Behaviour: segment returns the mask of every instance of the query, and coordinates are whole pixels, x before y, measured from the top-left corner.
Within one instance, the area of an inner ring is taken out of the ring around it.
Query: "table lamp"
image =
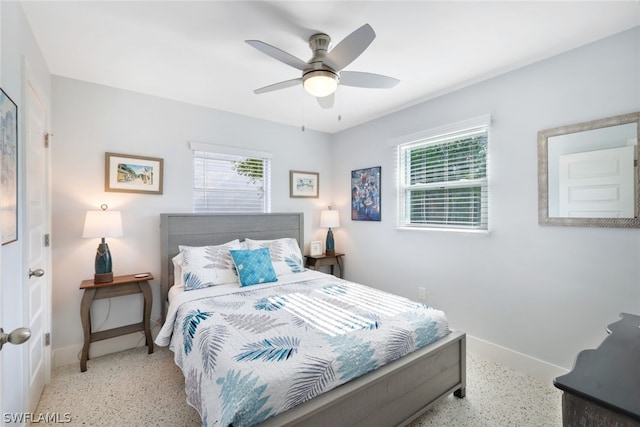
[[[121,215],[120,211],[108,211],[108,206],[103,204],[100,211],[87,211],[86,214],[83,233],[83,238],[93,238],[98,237],[102,239],[97,249],[95,260],[95,268],[94,283],[107,283],[113,281],[112,264],[112,258],[107,244],[104,239],[107,237],[119,237],[123,236]]]
[[[328,231],[326,239],[325,251],[326,255],[330,255],[331,256],[335,255],[335,249],[332,228],[336,228],[340,226],[339,215],[338,211],[332,210],[332,206],[329,206],[328,209],[321,212],[320,221],[320,227],[328,228]]]

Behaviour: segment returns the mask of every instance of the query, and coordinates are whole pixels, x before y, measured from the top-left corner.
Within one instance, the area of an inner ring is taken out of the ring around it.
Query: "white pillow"
[[[184,286],[184,282],[182,272],[182,255],[183,254],[179,253],[174,257],[172,259],[174,270],[174,281],[173,286]]]
[[[182,256],[182,277],[186,291],[196,289],[225,284],[230,284],[239,283],[237,273],[229,249],[240,249],[240,243],[237,239],[222,245],[194,247],[180,245],[179,249]]]
[[[303,260],[299,246],[296,239],[292,238],[283,238],[271,240],[257,240],[245,239],[248,249],[268,248],[270,250],[273,266],[278,276],[291,273],[298,273],[304,271]]]

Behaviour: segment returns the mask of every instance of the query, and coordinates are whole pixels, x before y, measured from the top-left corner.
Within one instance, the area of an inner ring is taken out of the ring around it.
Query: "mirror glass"
[[[640,112],[541,131],[538,134],[539,198],[539,223],[546,225],[565,225],[619,227],[640,227],[638,193],[637,152]]]

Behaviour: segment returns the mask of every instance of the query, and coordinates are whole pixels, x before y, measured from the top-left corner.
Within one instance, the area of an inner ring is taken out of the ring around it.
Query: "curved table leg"
[[[91,327],[90,308],[96,293],[96,289],[85,289],[81,302],[80,312],[82,327],[83,327],[84,341],[82,352],[80,365],[81,367],[81,372],[85,372],[87,369],[87,361],[89,358],[89,350]]]
[[[152,294],[151,289],[147,281],[138,282],[140,289],[143,294],[144,298],[144,325],[145,331],[146,343],[148,347],[148,354],[153,353],[154,348],[154,344],[152,339],[150,323],[152,303]]]
[[[343,257],[340,256],[336,257],[337,265],[338,265],[340,270],[340,274],[339,276],[340,278],[344,278],[344,274],[342,258]],[[333,265],[332,268],[333,270]],[[333,271],[332,272],[333,274]]]

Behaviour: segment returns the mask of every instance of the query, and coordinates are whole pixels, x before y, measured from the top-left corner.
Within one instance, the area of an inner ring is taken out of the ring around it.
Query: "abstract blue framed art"
[[[368,168],[351,171],[351,196],[352,200],[351,209],[351,219],[362,221],[381,221],[381,166]]]
[[[18,164],[17,159],[18,123],[18,113],[17,106],[7,94],[0,88],[0,144],[1,160],[2,164],[1,168],[0,189],[0,203],[2,214],[2,245],[16,241],[18,238],[17,196],[18,198],[17,179]]]

